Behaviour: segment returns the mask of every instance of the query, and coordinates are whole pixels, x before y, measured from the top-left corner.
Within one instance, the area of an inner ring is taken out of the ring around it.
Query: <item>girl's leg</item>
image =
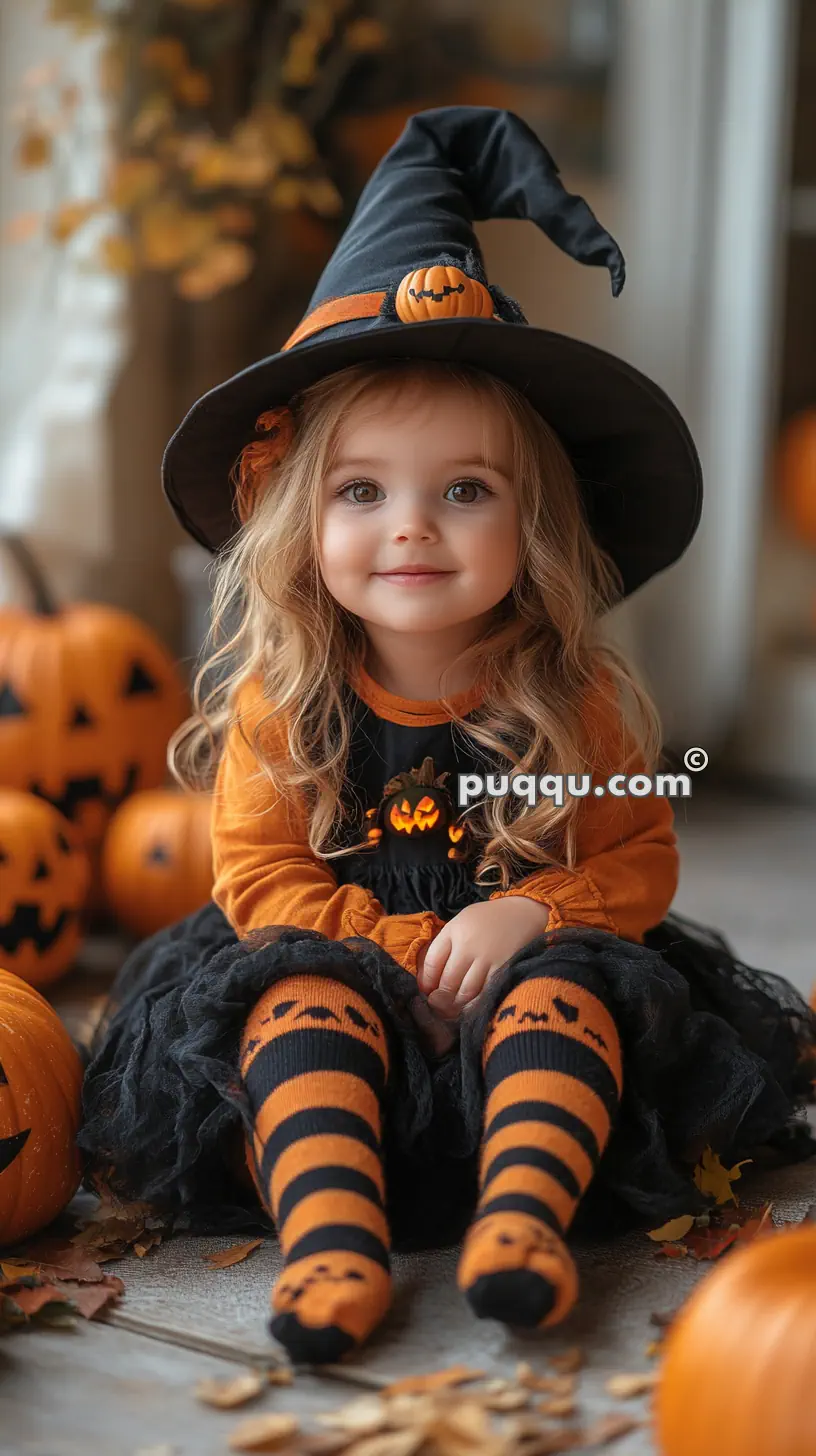
[[[603,979],[593,968],[571,964],[526,976],[498,1005],[482,1049],[485,1096],[485,1119],[481,1146],[478,1206],[466,1235],[456,1279],[478,1317],[494,1317],[517,1326],[551,1326],[561,1321],[577,1299],[579,1279],[563,1239],[607,1143],[622,1090],[621,1047]]]
[[[332,1361],[364,1340],[385,1314],[391,1300],[390,1231],[386,1220],[384,1175],[381,1154],[382,1099],[390,1065],[383,1023],[365,998],[336,979],[299,972],[278,981],[257,1003],[246,1025],[241,1044],[241,1073],[254,1116],[254,1137],[248,1160],[262,1201],[274,1220],[286,1263],[273,1288],[271,1330],[296,1362]]]

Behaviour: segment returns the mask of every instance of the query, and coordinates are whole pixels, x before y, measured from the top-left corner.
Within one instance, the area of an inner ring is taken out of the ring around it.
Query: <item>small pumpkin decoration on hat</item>
[[[420,768],[399,773],[386,783],[379,806],[366,812],[366,837],[370,844],[379,844],[384,836],[399,844],[423,845],[417,858],[428,858],[424,848],[430,836],[446,845],[446,858],[458,860],[467,858],[471,844],[471,832],[466,821],[457,824],[454,807],[445,783],[450,776],[448,770],[435,776],[433,758],[426,755]]]
[[[810,1456],[816,1449],[816,1389],[814,1359],[816,1352],[816,1224],[810,1222],[759,1236],[748,1247],[733,1250],[696,1289],[668,1332],[655,1404],[656,1432],[662,1456],[698,1456],[715,1446],[719,1456]]]
[[[104,841],[102,855],[102,876],[107,904],[121,925],[135,936],[147,937],[193,912],[211,899],[213,876],[210,832],[211,794],[187,793],[169,787],[137,793],[127,800],[114,815]]]
[[[34,611],[12,606],[0,610],[0,783],[30,792],[47,800],[74,825],[87,849],[96,851],[115,808],[136,789],[159,786],[165,779],[167,741],[188,713],[187,694],[172,655],[146,625],[130,613],[98,603],[73,603],[59,608],[28,549],[18,538],[6,536],[1,541],[20,567],[33,595]]]
[[[9,1245],[36,1232],[50,1222],[71,1199],[79,1184],[80,1166],[75,1140],[79,1123],[82,1064],[70,1036],[53,1009],[35,989],[6,970],[0,968],[0,1246]]]
[[[83,936],[82,917],[90,879],[90,863],[74,827],[47,801],[19,790],[0,789],[0,964],[33,985],[44,985],[56,979],[71,967]]]

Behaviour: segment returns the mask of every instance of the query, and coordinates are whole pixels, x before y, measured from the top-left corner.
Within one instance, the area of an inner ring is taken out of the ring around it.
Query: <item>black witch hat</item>
[[[525,122],[512,112],[486,107],[450,106],[416,113],[367,181],[348,226],[322,274],[303,320],[277,354],[260,360],[204,395],[190,410],[166,447],[162,469],[165,494],[185,530],[213,552],[232,538],[240,523],[230,474],[243,448],[257,435],[256,420],[320,378],[355,363],[400,358],[453,361],[483,368],[517,388],[559,435],[576,468],[591,531],[620,568],[626,596],[682,555],[697,528],[703,499],[700,464],[690,433],[675,406],[657,385],[627,363],[587,343],[528,324],[518,304],[487,278],[473,223],[492,218],[529,218],[577,262],[608,267],[615,297],[624,285],[623,254],[583,199],[564,190],[555,161]]]

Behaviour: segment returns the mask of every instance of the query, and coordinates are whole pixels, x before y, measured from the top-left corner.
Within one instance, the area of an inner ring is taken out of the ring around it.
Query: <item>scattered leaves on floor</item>
[[[462,1365],[457,1365],[439,1371],[406,1377],[391,1383],[382,1389],[382,1395],[393,1395],[407,1393],[420,1393],[448,1386],[452,1386],[483,1378],[487,1372]]]
[[[772,1202],[760,1209],[728,1208],[715,1208],[691,1220],[687,1231],[678,1237],[678,1228],[685,1220],[677,1220],[649,1233],[648,1237],[654,1240],[671,1233],[672,1237],[655,1250],[655,1255],[671,1258],[684,1258],[690,1255],[699,1260],[719,1258],[732,1244],[750,1242],[756,1237],[774,1232],[776,1228],[771,1218]]]
[[[210,1269],[224,1269],[245,1261],[263,1242],[262,1238],[255,1239],[234,1245],[227,1249],[202,1255],[203,1260]]]
[[[728,1169],[724,1167],[718,1155],[708,1145],[704,1151],[700,1162],[695,1168],[693,1177],[696,1187],[705,1195],[714,1196],[718,1205],[732,1201],[737,1205],[739,1201],[731,1186],[733,1182],[741,1177],[741,1167],[751,1163],[753,1159],[745,1159]]]
[[[230,1435],[228,1444],[231,1450],[242,1451],[272,1451],[282,1446],[299,1431],[299,1422],[296,1416],[280,1413],[269,1413],[248,1418],[240,1423]]]
[[[549,1362],[560,1374],[574,1374],[583,1368],[586,1362],[585,1355],[581,1347],[575,1346],[560,1355],[549,1356]]]
[[[204,1379],[195,1386],[195,1396],[200,1402],[222,1409],[236,1408],[258,1397],[268,1384],[263,1373],[254,1370],[245,1372],[227,1380]]]
[[[670,1221],[659,1228],[648,1232],[648,1237],[653,1240],[659,1242],[675,1241],[683,1237],[694,1225],[695,1220],[694,1215],[684,1215]]]
[[[660,1377],[657,1373],[619,1373],[606,1380],[605,1389],[614,1399],[630,1399],[647,1393],[656,1386]]]
[[[10,1270],[11,1277],[4,1276],[0,1283],[0,1332],[32,1322],[65,1325],[74,1324],[76,1317],[92,1319],[124,1294],[124,1285],[120,1279],[100,1273],[98,1281],[94,1283],[55,1279],[40,1272],[28,1273],[17,1279]],[[4,1268],[8,1268],[9,1261],[4,1261]]]
[[[284,1365],[274,1367],[270,1367],[267,1372],[267,1380],[269,1385],[290,1386],[293,1384],[293,1373],[291,1367]]]

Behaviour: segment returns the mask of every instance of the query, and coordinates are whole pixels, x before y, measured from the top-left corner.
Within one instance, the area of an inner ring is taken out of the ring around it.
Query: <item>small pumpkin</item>
[[[79,1123],[82,1063],[67,1031],[44,997],[20,978],[0,968],[0,1247],[27,1237],[49,1223],[68,1203],[79,1185],[80,1165],[75,1140]]]
[[[486,286],[455,267],[440,264],[410,272],[403,278],[396,293],[395,306],[400,321],[409,322],[462,316],[491,318],[494,311],[494,302]]]
[[[777,452],[777,489],[780,506],[790,528],[806,544],[816,547],[816,409],[808,409],[792,417],[782,429]]]
[[[761,1236],[746,1247],[732,1251],[696,1289],[668,1333],[655,1405],[656,1432],[661,1456],[696,1456],[715,1448],[719,1456],[811,1456],[816,1449],[816,1388],[814,1358],[816,1350],[816,1225],[810,1222]]]
[[[447,843],[447,858],[466,859],[470,844],[466,822],[456,825],[453,804],[445,783],[450,776],[447,770],[436,776],[432,756],[425,756],[420,768],[398,773],[385,784],[380,805],[366,812],[366,839],[373,844],[379,844],[385,835],[403,845],[407,843],[415,848],[430,835],[441,836]],[[418,856],[421,860],[425,854],[420,846]]]
[[[63,974],[72,964],[83,935],[82,915],[90,879],[90,863],[73,826],[46,801],[19,790],[0,789],[0,960],[6,969],[34,985],[45,985]]]
[[[87,849],[97,851],[109,819],[120,803],[137,789],[159,786],[165,778],[167,740],[188,712],[187,695],[174,659],[152,631],[133,614],[98,603],[74,603],[59,609],[28,550],[18,538],[7,536],[1,541],[19,565],[31,589],[35,611],[10,606],[0,610],[0,783],[43,797],[75,825]]]
[[[211,795],[167,788],[144,791],[129,798],[113,817],[102,848],[102,878],[107,904],[121,925],[136,936],[147,936],[177,921],[206,903],[211,898],[213,877],[210,829]]]

